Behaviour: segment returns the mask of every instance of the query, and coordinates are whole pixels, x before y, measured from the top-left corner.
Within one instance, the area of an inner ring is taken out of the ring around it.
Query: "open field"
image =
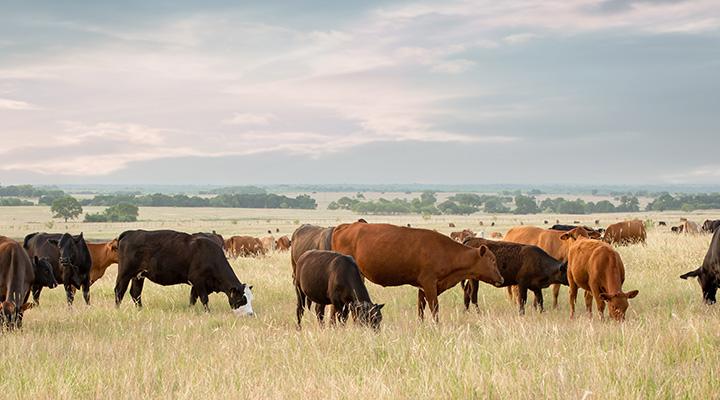
[[[41,307],[27,311],[22,332],[0,334],[4,363],[0,373],[0,397],[5,398],[310,398],[500,398],[716,398],[720,339],[719,306],[703,306],[698,284],[678,279],[679,274],[698,267],[707,250],[710,235],[680,236],[669,233],[669,227],[649,229],[648,245],[618,248],[626,265],[626,290],[637,289],[641,292],[631,303],[625,324],[581,317],[571,322],[566,290],[561,294],[559,309],[540,314],[531,310],[521,318],[502,290],[483,285],[480,292],[480,312],[464,312],[459,287],[440,296],[440,325],[416,320],[416,290],[410,287],[384,288],[368,283],[373,301],[386,304],[382,331],[377,333],[350,325],[344,328],[320,329],[311,314],[306,312],[302,332],[295,329],[295,296],[291,281],[289,253],[275,253],[259,259],[240,259],[232,263],[241,281],[254,285],[256,318],[242,319],[232,316],[224,294],[210,296],[211,314],[187,307],[189,286],[161,287],[147,282],[143,294],[144,310],[135,310],[128,295],[118,311],[113,304],[115,266],[91,289],[92,306],[87,308],[79,298],[70,310],[65,304],[62,289],[44,290]],[[167,228],[191,232],[215,230],[224,235],[241,234],[261,235],[269,229],[290,235],[300,222],[330,225],[356,220],[359,216],[343,211],[141,208],[140,222],[125,224],[54,223],[49,228],[50,214],[46,207],[0,208],[0,234],[18,238],[35,231],[84,231],[88,239],[109,239],[129,228]],[[468,227],[476,231],[501,231],[520,223],[542,225],[544,220],[572,223],[576,219],[589,226],[597,218],[605,225],[630,216],[676,223],[681,215],[699,222],[718,213],[606,214],[595,216],[439,216],[426,220],[418,216],[365,216],[370,222],[387,222],[436,229],[444,233]]]

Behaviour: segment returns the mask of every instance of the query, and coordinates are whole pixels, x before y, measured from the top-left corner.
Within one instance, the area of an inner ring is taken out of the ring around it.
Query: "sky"
[[[0,0],[0,184],[21,183],[48,184],[96,183],[147,184],[404,183],[478,184],[497,183],[655,184],[720,182],[720,1],[714,0],[435,1],[289,2],[155,1],[49,1],[15,2]]]

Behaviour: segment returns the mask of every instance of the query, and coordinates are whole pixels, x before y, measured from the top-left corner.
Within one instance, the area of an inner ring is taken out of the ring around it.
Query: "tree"
[[[58,198],[53,201],[51,207],[51,211],[53,214],[53,218],[64,218],[66,223],[69,219],[74,219],[78,217],[82,212],[82,206],[74,197],[70,196],[63,196],[65,197]]]
[[[437,199],[434,192],[430,191],[425,191],[421,193],[420,198],[420,202],[421,202],[423,206],[428,206],[433,205],[436,203]]]
[[[535,214],[541,212],[534,197],[530,197],[521,195],[517,195],[515,198],[516,209],[512,212],[515,214]]]
[[[499,198],[493,198],[485,201],[484,204],[484,211],[487,213],[507,213],[511,210],[505,206]]]

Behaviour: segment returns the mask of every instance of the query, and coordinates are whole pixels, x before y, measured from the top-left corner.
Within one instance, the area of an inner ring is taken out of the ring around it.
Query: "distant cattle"
[[[0,235],[0,304],[2,321],[4,326],[10,329],[22,327],[23,312],[30,307],[28,300],[32,285],[45,286],[52,288],[57,285],[50,263],[35,256],[32,261],[22,246],[18,242]]]
[[[223,246],[229,255],[234,258],[241,257],[251,257],[265,255],[266,251],[261,240],[251,236],[233,236],[228,239],[226,239]]]
[[[575,224],[579,224],[582,222],[580,221],[576,220],[572,222]]]
[[[696,223],[695,222],[684,219],[681,224],[682,228],[682,232],[688,234],[700,234],[701,230],[700,226]]]
[[[658,224],[658,226],[667,226],[667,223],[664,221],[659,221]]]
[[[279,233],[280,232],[279,228],[276,228],[276,233]]]
[[[264,250],[267,253],[275,250],[276,243],[274,237],[272,236],[267,236],[269,237],[264,237],[260,239],[261,242]]]
[[[548,220],[544,220],[544,224],[546,225],[550,223],[549,222]]]
[[[496,257],[497,266],[504,280],[503,286],[518,285],[519,289],[518,303],[520,316],[524,314],[524,308],[527,298],[527,291],[531,290],[535,295],[535,303],[542,313],[544,308],[543,303],[542,289],[547,287],[554,283],[567,285],[567,265],[551,257],[539,247],[508,242],[487,240],[479,238],[467,238],[463,244],[470,247],[478,248],[483,245],[487,246]],[[471,301],[477,308],[478,281],[470,279],[463,287],[464,291],[464,303],[467,310]]]
[[[703,294],[703,301],[710,306],[716,302],[716,293],[719,286],[720,288],[720,229],[716,229],[712,237],[709,248],[700,267],[694,270],[687,272],[679,277],[685,279],[692,277],[697,277]]]
[[[710,233],[714,233],[720,225],[720,220],[712,220],[706,219],[708,220],[705,220],[702,226],[703,231]]]
[[[453,228],[456,227],[454,223],[450,222],[452,223],[449,223],[449,227]]]
[[[484,225],[483,221],[479,221],[479,225],[482,226]]]
[[[505,241],[538,246],[546,252],[552,257],[563,262],[567,261],[569,247],[569,243],[560,239],[561,235],[565,232],[561,231],[529,226],[511,228],[506,234],[504,239]],[[553,308],[557,308],[560,285],[555,284],[552,286],[553,294]],[[597,232],[590,232],[591,236],[595,238],[601,238]]]
[[[436,321],[438,317],[438,295],[465,279],[476,279],[498,286],[503,284],[503,279],[497,267],[494,256],[487,246],[482,246],[478,249],[469,248],[443,235],[430,230],[409,228],[386,224],[372,224],[355,223],[338,225],[332,233],[332,249],[343,254],[353,256],[362,274],[371,281],[382,286],[412,285],[418,288],[418,315],[422,319],[424,315],[424,309],[427,303]]]
[[[326,305],[333,305],[332,324],[336,319],[343,324],[347,321],[349,312],[353,314],[354,320],[378,330],[382,319],[381,310],[384,304],[374,304],[371,300],[363,279],[353,258],[336,252],[321,250],[311,250],[303,253],[297,261],[294,280],[297,297],[297,305],[296,312],[298,327],[300,327],[307,299],[308,308],[311,302],[316,303],[315,309],[318,320],[322,325]]]
[[[585,230],[581,228],[577,228],[562,235],[563,240],[571,243],[568,258],[568,281],[570,289],[569,297],[571,310],[570,317],[574,318],[578,288],[585,289],[585,301],[587,313],[592,314],[592,302],[594,298],[600,318],[604,316],[605,303],[608,303],[610,317],[619,321],[623,321],[629,304],[628,300],[637,296],[638,290],[623,292],[622,286],[625,279],[625,272],[623,263],[620,256],[614,248],[605,242],[589,239]]]
[[[461,243],[467,238],[470,237],[475,237],[476,235],[474,231],[467,229],[462,230],[464,231],[455,232],[451,232],[450,237],[454,240]]]
[[[671,232],[676,233],[682,233],[683,229],[683,226],[681,225],[677,226],[672,226],[671,228]]]
[[[310,250],[332,250],[332,234],[335,227],[328,227],[326,228],[309,224],[303,224],[293,232],[291,240],[291,262],[294,278],[295,274],[295,270],[297,262],[302,254]]]
[[[625,245],[637,243],[645,243],[647,235],[644,223],[642,221],[635,219],[636,220],[625,221],[612,224],[607,227],[603,239],[607,243],[612,244]]]
[[[556,224],[549,228],[549,229],[553,230],[564,231],[569,231],[578,227],[580,226],[576,225],[570,225]],[[582,226],[586,231],[591,232],[596,232],[598,235],[602,233],[602,229],[596,229],[586,226]]]
[[[90,285],[91,285],[103,276],[106,270],[110,265],[118,263],[118,255],[117,238],[109,242],[97,243],[86,243],[92,263],[90,271]]]
[[[503,236],[504,235],[500,232],[494,231],[495,232],[491,232],[490,235],[491,238],[502,238]]]
[[[252,315],[252,287],[240,282],[217,243],[205,237],[168,230],[149,231],[134,230],[124,232],[118,237],[119,259],[118,274],[115,287],[115,303],[119,306],[131,281],[130,295],[137,306],[142,307],[141,295],[145,278],[160,285],[191,284],[190,305],[194,305],[199,297],[205,311],[209,311],[208,295],[215,292],[221,292],[227,295],[230,306],[236,315]]]
[[[495,226],[495,222],[491,222],[491,226],[494,227]]]
[[[596,226],[600,225],[600,220],[598,219],[597,218],[594,222]]]
[[[286,251],[290,250],[291,246],[291,241],[286,235],[277,239],[275,243],[276,250],[281,251]]]

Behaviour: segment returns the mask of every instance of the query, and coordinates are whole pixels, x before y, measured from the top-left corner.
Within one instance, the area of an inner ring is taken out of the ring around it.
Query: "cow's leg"
[[[126,292],[131,279],[130,277],[122,277],[119,275],[116,281],[115,290],[114,288],[115,294],[115,299],[116,307],[119,307]]]
[[[32,288],[32,293],[33,301],[35,305],[39,305],[39,301],[42,289],[42,285],[33,285]]]
[[[592,287],[591,288],[592,292],[592,296],[594,297],[599,315],[601,320],[605,318],[604,317],[605,302],[601,299],[600,294],[600,288],[596,286]]]
[[[542,289],[533,289],[533,291],[535,298],[534,303],[534,307],[539,310],[540,313],[544,312],[544,301],[543,296]]]
[[[470,279],[472,280],[469,280],[469,284],[471,288],[471,303],[475,305],[476,311],[480,312],[479,311],[478,301],[479,281]]]
[[[525,305],[527,301],[527,291],[528,291],[527,287],[520,285],[518,287],[519,292],[518,293],[518,307],[519,315],[524,315],[525,311]]]
[[[570,318],[573,319],[575,314],[575,304],[577,296],[578,288],[578,287],[574,281],[575,280],[569,279],[569,292],[570,314]]]
[[[589,317],[592,317],[592,307],[593,295],[591,291],[585,291],[584,295],[585,297],[585,304],[587,313]]]
[[[466,280],[468,281],[462,281],[461,283],[461,287],[463,290],[463,299],[465,310],[466,311],[470,310],[469,309],[469,305],[471,301],[470,296],[471,298],[471,289],[470,284],[471,280]]]
[[[347,321],[350,310],[349,306],[350,305],[346,304],[344,305],[340,305],[340,308],[334,307],[339,310],[338,312],[338,316],[339,322],[343,325],[345,325]]]
[[[327,307],[323,304],[317,303],[315,305],[315,311],[316,317],[320,326],[324,326],[325,308]],[[331,322],[330,320],[331,325],[334,325],[335,323],[336,318],[335,313],[335,309],[331,310]]]
[[[512,302],[516,301],[515,300],[514,294],[513,291],[514,285],[510,285],[512,286],[507,286],[506,289],[508,297],[508,299]]]
[[[196,304],[198,296],[194,286],[191,286],[190,297],[189,303],[190,307],[192,307]]]
[[[301,322],[304,312],[304,304],[305,302],[304,295],[298,286],[296,288],[297,304],[296,309],[296,313],[298,329],[301,329]],[[194,303],[191,297],[191,304],[195,305]],[[193,292],[191,289],[191,296]]]
[[[144,283],[144,278],[140,277],[136,277],[131,280],[130,294],[132,299],[137,307],[140,308],[142,307],[141,294],[143,289]]]
[[[66,299],[69,306],[73,305],[75,288],[68,284],[65,284],[64,286],[66,293]]]
[[[426,299],[424,293],[422,289],[418,289],[418,316],[421,321],[424,320],[424,310],[426,306]]]
[[[82,284],[81,286],[83,294],[84,302],[85,300],[86,305],[90,305],[90,296],[89,292],[90,288],[90,283],[89,279],[86,279]]]
[[[209,305],[209,299],[208,294],[204,286],[198,286],[197,289],[197,293],[205,312],[210,312]]]
[[[436,282],[431,282],[433,283],[422,288],[423,289],[429,308],[436,323],[438,323],[439,319],[438,315],[439,309],[438,296],[437,291]]]
[[[558,301],[561,285],[559,284],[553,284],[552,286],[553,300],[553,309],[557,309],[558,305]]]

